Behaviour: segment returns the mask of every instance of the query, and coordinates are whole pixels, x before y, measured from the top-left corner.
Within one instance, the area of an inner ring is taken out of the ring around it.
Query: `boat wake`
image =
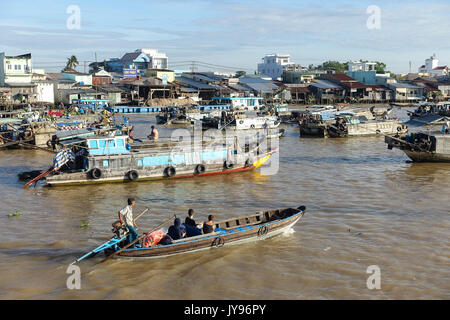
[[[292,227],[287,229],[282,233],[282,235],[287,236],[292,234],[296,232],[295,231]]]

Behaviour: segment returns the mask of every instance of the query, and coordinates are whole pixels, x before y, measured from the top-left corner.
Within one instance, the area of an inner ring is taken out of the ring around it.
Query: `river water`
[[[280,139],[279,168],[277,174],[264,174],[260,170],[229,175],[179,180],[69,187],[22,189],[16,173],[49,167],[52,155],[43,151],[27,150],[0,151],[0,222],[3,227],[0,236],[0,299],[306,299],[425,299],[450,298],[450,218],[449,214],[450,168],[448,164],[409,164],[405,155],[397,149],[387,150],[383,137],[336,139],[299,138],[298,127],[286,126],[286,136]],[[303,219],[283,235],[257,242],[159,259],[141,260],[113,259],[100,264],[101,256],[81,262],[81,290],[70,290],[66,288],[67,270],[69,263],[111,237],[111,224],[130,195],[137,198],[135,216],[147,206],[152,210],[138,221],[139,231],[143,232],[162,222],[175,213],[183,218],[188,208],[195,208],[197,221],[203,221],[209,213],[220,219],[248,214],[267,209],[306,206],[307,212]],[[369,290],[366,284],[368,276],[367,267],[377,265],[381,273],[381,289]],[[131,122],[137,126],[137,135],[143,136],[154,118],[131,117]],[[168,129],[159,128],[162,136],[171,134]],[[80,228],[81,221],[87,221],[90,227]],[[7,217],[18,210],[21,216]]]

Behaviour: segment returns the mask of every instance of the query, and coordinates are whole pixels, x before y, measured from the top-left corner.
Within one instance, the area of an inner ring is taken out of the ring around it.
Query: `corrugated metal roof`
[[[239,84],[229,84],[228,86],[231,88],[235,90],[242,91],[248,91],[251,90],[247,87],[243,85]]]
[[[239,82],[242,83],[272,83],[272,81],[270,80],[263,79],[259,77],[241,77],[240,79],[239,77]]]
[[[434,122],[439,122],[443,120],[445,118],[444,117],[440,115],[436,115],[430,114],[431,115],[426,115],[419,118],[413,118],[404,124],[418,126],[422,126],[433,123]]]
[[[216,82],[222,80],[222,78],[213,74],[210,75],[206,74],[202,74],[194,73],[196,74],[192,74],[192,77],[203,80],[203,81],[210,82]]]
[[[192,93],[196,93],[197,91],[197,89],[193,88],[185,87],[181,87],[180,90],[180,92]]]
[[[209,90],[218,89],[218,87],[216,86],[214,86],[201,82],[188,78],[181,76],[179,77],[175,77],[175,80],[189,87],[193,87],[193,88],[206,90],[211,89]]]
[[[129,53],[124,54],[124,56],[120,59],[122,62],[129,61],[133,61],[143,53],[141,52],[133,52]]]
[[[273,82],[267,81],[269,82],[253,82],[245,83],[245,86],[249,87],[252,90],[258,92],[270,93],[274,91],[273,90],[278,88],[277,86],[272,83]]]
[[[388,85],[391,86],[395,88],[405,88],[415,89],[419,89],[423,88],[421,87],[420,86],[407,83],[393,83]]]
[[[322,89],[336,89],[343,90],[343,87],[340,86],[329,81],[323,80],[315,80],[315,82],[311,83],[310,86],[316,87]]]

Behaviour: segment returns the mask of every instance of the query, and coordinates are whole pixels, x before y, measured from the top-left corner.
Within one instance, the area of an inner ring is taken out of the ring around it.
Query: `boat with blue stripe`
[[[148,180],[171,179],[197,177],[246,171],[258,168],[268,161],[271,155],[278,150],[263,150],[262,146],[266,145],[260,140],[251,146],[248,144],[241,147],[236,136],[234,141],[219,140],[185,141],[160,140],[156,141],[143,141],[130,144],[128,136],[124,135],[111,136],[107,135],[93,135],[60,142],[64,148],[70,148],[75,155],[75,159],[66,163],[45,178],[46,183],[53,186],[64,185],[105,183],[110,182],[128,182]]]
[[[303,206],[300,207],[257,212],[257,213],[215,222],[215,232],[174,240],[171,244],[157,245],[145,248],[141,247],[133,248],[127,248],[120,252],[117,252],[117,257],[135,258],[157,258],[209,249],[215,249],[234,244],[266,239],[281,234],[290,229],[304,216],[306,208]]]

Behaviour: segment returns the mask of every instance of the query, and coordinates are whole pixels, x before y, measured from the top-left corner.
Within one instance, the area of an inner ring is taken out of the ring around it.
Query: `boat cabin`
[[[251,110],[259,110],[262,105],[262,97],[213,97],[212,99],[218,103],[216,104],[226,104],[231,105],[232,108],[245,108]]]
[[[86,110],[86,109],[95,110],[93,111],[102,110],[108,107],[108,104],[109,100],[103,99],[72,99],[72,104],[76,104],[78,108]]]
[[[86,138],[86,144],[87,150],[89,155],[97,156],[98,155],[107,155],[122,154],[126,154],[130,153],[130,147],[127,143],[128,136],[94,136]]]

